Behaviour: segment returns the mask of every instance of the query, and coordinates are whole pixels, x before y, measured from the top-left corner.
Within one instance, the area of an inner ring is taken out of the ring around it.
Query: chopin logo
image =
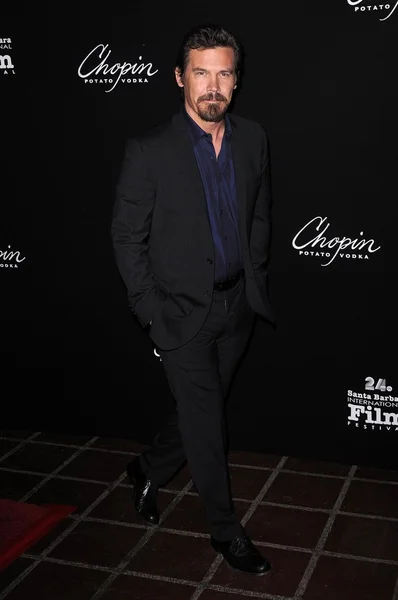
[[[150,77],[154,76],[158,72],[158,68],[154,70],[151,62],[147,63],[143,62],[143,56],[138,56],[138,61],[133,64],[128,62],[110,64],[109,58],[112,52],[109,48],[109,44],[98,44],[83,60],[78,69],[78,76],[83,79],[86,84],[104,84],[110,87],[104,91],[107,93],[111,92],[119,83],[124,84],[137,84],[148,83]]]
[[[359,238],[341,237],[327,237],[326,233],[330,226],[326,217],[317,216],[312,219],[302,227],[292,240],[292,245],[298,252],[300,256],[309,256],[320,258],[327,262],[322,262],[320,266],[328,266],[337,258],[346,259],[369,260],[369,254],[376,253],[382,246],[375,246],[375,240],[371,238],[367,240],[362,237],[364,235],[361,230]]]
[[[19,264],[23,262],[27,257],[22,257],[20,251],[12,250],[10,245],[8,245],[7,250],[0,250],[0,268],[13,268],[11,269],[19,268]]]
[[[383,11],[384,16],[379,18],[380,21],[384,21],[388,19],[394,13],[398,6],[398,0],[392,4],[386,3],[388,4],[363,4],[364,0],[347,0],[347,2],[350,6],[354,7],[354,11],[360,13],[379,11]]]
[[[6,54],[0,53],[0,73],[2,72],[5,76],[10,74],[15,75],[14,65],[12,61],[11,57],[7,52]],[[12,50],[11,42],[11,38],[0,38],[0,51],[7,50]]]
[[[380,378],[376,381],[373,377],[366,377],[365,380],[364,392],[356,392],[350,389],[347,391],[347,402],[349,413],[347,422],[348,426],[353,426],[357,428],[387,431],[398,431],[398,398],[390,394],[393,390],[392,386],[387,384],[385,379]]]

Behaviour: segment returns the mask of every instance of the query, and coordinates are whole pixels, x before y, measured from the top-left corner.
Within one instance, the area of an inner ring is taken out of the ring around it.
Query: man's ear
[[[178,86],[180,87],[184,87],[183,79],[182,78],[181,71],[179,67],[176,67],[174,70],[176,81]]]

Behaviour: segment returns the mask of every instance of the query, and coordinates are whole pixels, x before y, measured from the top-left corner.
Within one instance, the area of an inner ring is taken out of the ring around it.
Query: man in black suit
[[[241,61],[240,45],[230,33],[218,26],[201,26],[189,32],[182,42],[174,75],[184,97],[182,108],[170,121],[128,141],[116,195],[112,226],[112,237],[117,265],[126,286],[130,306],[142,326],[147,329],[160,355],[167,379],[176,402],[176,411],[156,438],[152,447],[130,463],[127,470],[134,487],[134,506],[146,523],[157,524],[156,493],[181,467],[186,459],[209,523],[212,545],[233,568],[247,573],[264,574],[271,568],[244,531],[234,512],[228,469],[224,407],[231,380],[249,340],[256,313],[273,323],[273,317],[267,294],[267,265],[270,236],[270,191],[268,146],[265,131],[256,122],[228,114],[227,110],[239,80]]]

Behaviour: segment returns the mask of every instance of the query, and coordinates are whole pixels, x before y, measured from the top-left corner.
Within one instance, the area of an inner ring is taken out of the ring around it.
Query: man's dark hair
[[[181,76],[184,72],[187,64],[190,50],[199,49],[212,49],[218,47],[229,47],[233,49],[235,57],[235,72],[238,80],[242,66],[242,49],[240,44],[236,38],[228,31],[219,25],[211,24],[206,24],[193,27],[184,37],[178,52],[175,66],[179,69]]]

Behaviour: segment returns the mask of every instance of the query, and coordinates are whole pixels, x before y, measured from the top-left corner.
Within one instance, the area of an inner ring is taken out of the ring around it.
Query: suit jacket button
[[[208,258],[206,260],[208,264],[213,264],[213,263],[212,259]]]
[[[209,291],[205,291],[204,294],[205,297],[207,298],[211,297],[211,293]]]

